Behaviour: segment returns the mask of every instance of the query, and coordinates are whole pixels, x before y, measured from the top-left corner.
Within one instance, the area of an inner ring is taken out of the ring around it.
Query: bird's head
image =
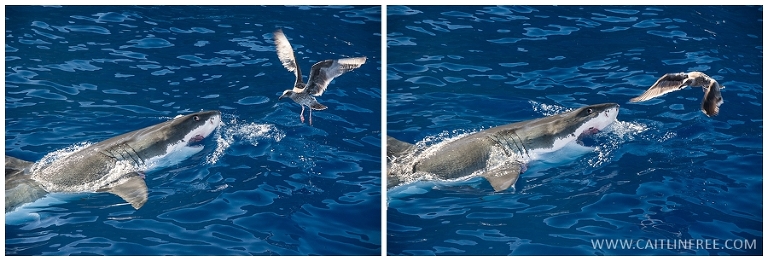
[[[279,100],[285,97],[290,97],[293,93],[293,91],[289,89],[290,90],[285,90],[283,93],[278,99]]]

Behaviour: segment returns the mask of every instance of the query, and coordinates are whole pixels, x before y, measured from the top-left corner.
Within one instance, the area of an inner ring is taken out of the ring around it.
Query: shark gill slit
[[[502,134],[493,134],[495,135],[490,135],[491,139],[497,143],[500,146],[507,157],[512,157],[515,155],[520,155],[522,156],[524,152],[524,148],[519,145],[514,139],[514,137]]]
[[[496,143],[496,145],[500,146],[505,155],[509,157],[510,155],[509,149],[506,140],[503,143],[502,138],[504,138],[500,135],[494,134],[490,135],[489,134],[489,138]]]
[[[126,144],[124,145],[130,149],[130,151],[124,149],[126,152],[137,165],[141,165],[144,164],[144,161],[138,154],[130,145]],[[130,153],[132,152],[133,154]],[[135,159],[134,157],[135,154]]]
[[[502,145],[506,154],[507,154],[507,157],[513,157],[515,154],[519,154],[520,150],[520,148],[515,143],[514,139],[510,139],[510,137],[508,136],[501,135],[500,137],[503,139],[504,143]],[[517,152],[513,150],[513,149],[517,149]]]
[[[130,155],[123,147],[122,149],[122,145],[117,148],[116,147],[116,151],[120,156],[119,160],[127,160]]]
[[[98,152],[105,156],[106,156],[115,160],[119,160],[113,155],[112,155],[110,151],[104,152],[106,151],[100,151]]]
[[[119,161],[123,160],[127,160],[129,159],[133,161],[138,163],[131,153],[126,149],[123,147],[128,145],[124,144],[121,144],[123,145],[119,145],[114,149],[109,152],[116,157],[114,157],[114,158]],[[133,150],[132,147],[131,150]]]
[[[118,161],[125,160],[125,156],[121,153],[120,153],[119,149],[112,149],[114,150],[110,150],[109,152],[113,157],[115,159]]]
[[[516,132],[513,132],[514,136],[513,139],[513,141],[516,136],[519,143],[519,147],[518,147],[521,153],[520,154],[522,157],[523,153],[530,159],[531,157],[528,152],[528,150],[525,146],[524,142],[523,141]]]

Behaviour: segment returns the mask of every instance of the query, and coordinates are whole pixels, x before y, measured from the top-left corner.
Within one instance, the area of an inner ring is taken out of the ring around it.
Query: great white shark
[[[143,172],[171,166],[203,150],[203,145],[198,143],[212,133],[221,124],[221,113],[217,111],[204,111],[177,117],[168,121],[114,137],[91,145],[49,163],[45,162],[32,163],[5,155],[5,208],[6,214],[23,204],[33,202],[49,193],[107,192],[117,195],[138,209],[146,203],[148,195]]]
[[[607,103],[587,106],[563,113],[541,118],[504,125],[481,131],[436,145],[434,149],[430,148],[420,151],[412,144],[398,140],[392,137],[387,136],[388,177],[387,186],[391,188],[407,181],[408,177],[420,173],[434,176],[440,179],[455,179],[478,174],[490,182],[495,191],[503,191],[514,185],[522,172],[526,171],[526,164],[535,160],[543,160],[551,153],[559,150],[576,141],[581,135],[594,133],[603,129],[615,121],[619,110],[619,105],[615,103]]]

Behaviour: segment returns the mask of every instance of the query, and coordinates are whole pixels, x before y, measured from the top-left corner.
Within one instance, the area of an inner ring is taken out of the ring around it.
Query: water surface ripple
[[[454,137],[508,123],[537,118],[589,104],[616,102],[622,106],[616,124],[590,141],[598,149],[575,160],[559,164],[541,163],[523,174],[513,190],[496,193],[481,177],[460,181],[420,181],[396,187],[387,191],[387,254],[392,255],[759,255],[763,253],[762,99],[763,58],[762,7],[718,6],[667,7],[536,6],[532,7],[388,6],[387,134],[411,143],[433,144]],[[627,101],[643,92],[664,73],[701,70],[725,85],[720,115],[710,118],[700,112],[701,90],[697,88],[678,91],[647,102],[634,104]],[[646,242],[654,240],[720,240],[718,248],[647,247]],[[624,239],[644,242],[629,249],[596,248],[594,241]],[[725,248],[726,239],[755,243],[755,248]]]
[[[145,174],[150,196],[147,204],[136,211],[113,194],[54,194],[42,203],[6,217],[5,255],[380,255],[381,249],[380,109],[381,105],[381,11],[379,6],[286,7],[231,6],[7,6],[6,11],[6,68],[5,97],[6,155],[35,162],[51,152],[93,142],[162,122],[180,114],[213,109],[222,111],[223,125],[205,144],[205,151],[175,166]],[[271,33],[281,27],[292,42],[300,66],[308,73],[310,66],[319,60],[367,55],[369,62],[360,68],[334,80],[321,99],[330,109],[313,113],[314,126],[300,123],[298,104],[276,98],[294,83],[294,76],[277,60]]]

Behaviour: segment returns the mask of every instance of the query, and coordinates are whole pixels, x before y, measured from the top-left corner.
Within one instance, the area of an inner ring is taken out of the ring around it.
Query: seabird
[[[300,116],[302,124],[304,120],[303,114],[305,105],[310,108],[309,115],[309,124],[312,125],[311,110],[325,110],[327,106],[320,104],[314,96],[321,96],[331,81],[342,74],[357,68],[366,62],[366,57],[345,58],[332,60],[331,59],[318,62],[311,67],[309,77],[306,84],[303,82],[300,68],[297,64],[292,47],[280,28],[274,32],[274,40],[278,57],[284,67],[289,71],[294,73],[296,78],[293,89],[285,90],[279,99],[288,97],[303,107]]]
[[[653,85],[640,96],[630,99],[630,102],[639,102],[648,100],[662,95],[671,92],[683,89],[687,86],[696,87],[702,87],[705,94],[702,103],[702,112],[709,117],[719,114],[719,107],[723,102],[720,90],[725,87],[721,85],[715,80],[702,72],[693,72],[686,73],[682,72],[678,73],[670,73],[666,74],[657,80],[655,84]]]

